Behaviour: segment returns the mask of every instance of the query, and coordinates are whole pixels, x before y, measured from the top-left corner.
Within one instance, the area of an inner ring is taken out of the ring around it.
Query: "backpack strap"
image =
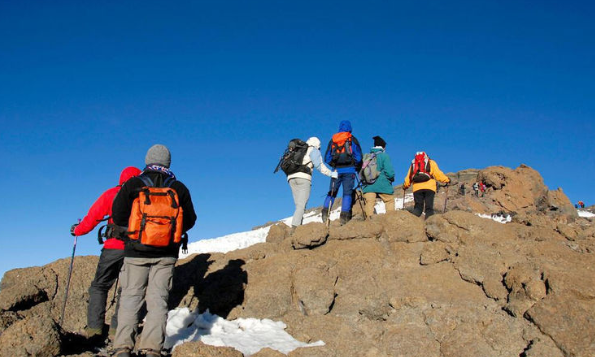
[[[169,175],[164,181],[163,183],[163,187],[171,187],[171,185],[177,180]]]
[[[146,175],[142,174],[139,176],[137,176],[141,179],[145,185],[145,186],[152,187],[154,186],[154,182]]]

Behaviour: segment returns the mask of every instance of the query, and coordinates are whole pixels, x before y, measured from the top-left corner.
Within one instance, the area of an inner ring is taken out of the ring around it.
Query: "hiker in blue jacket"
[[[370,152],[376,154],[377,171],[379,172],[379,175],[373,183],[369,184],[364,184],[363,189],[365,206],[364,209],[366,217],[370,217],[374,212],[376,197],[378,197],[384,202],[386,211],[394,211],[395,209],[394,190],[392,184],[395,178],[395,173],[389,157],[385,152],[386,142],[379,136],[373,137],[374,145]]]
[[[342,208],[341,206],[340,220],[341,224],[347,223],[352,217],[353,194],[355,185],[356,175],[361,166],[362,158],[362,153],[360,145],[356,137],[351,134],[352,130],[351,123],[346,120],[340,122],[338,133],[334,134],[327,147],[325,154],[325,162],[338,173],[338,178],[331,178],[330,188],[323,205],[322,214],[323,223],[328,220],[329,210],[337,195],[339,188],[343,185]]]

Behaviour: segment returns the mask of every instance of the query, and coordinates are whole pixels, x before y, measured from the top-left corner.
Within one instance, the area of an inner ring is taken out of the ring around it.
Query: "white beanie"
[[[320,144],[321,146],[320,140],[316,137],[312,137],[308,139],[306,143],[309,145],[307,146],[312,146],[316,148],[316,149],[320,149]]]

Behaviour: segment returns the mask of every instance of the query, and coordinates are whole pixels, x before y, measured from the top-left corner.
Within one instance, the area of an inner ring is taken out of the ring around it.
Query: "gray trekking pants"
[[[171,289],[174,266],[177,259],[172,257],[156,258],[135,258],[125,257],[120,279],[122,287],[118,317],[118,326],[115,338],[114,347],[118,349],[125,348],[134,349],[139,319],[139,312],[146,300],[147,313],[146,318],[140,339],[139,350],[152,350],[158,352],[162,349],[165,337],[165,330],[167,321],[169,292]]]
[[[311,180],[300,178],[293,178],[289,180],[289,184],[291,188],[294,200],[295,205],[295,209],[294,214],[292,220],[292,226],[298,226],[302,224],[303,217],[308,200],[310,195],[311,187]]]

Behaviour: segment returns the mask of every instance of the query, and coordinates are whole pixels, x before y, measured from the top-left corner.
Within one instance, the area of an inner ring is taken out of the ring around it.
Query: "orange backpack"
[[[138,177],[146,184],[140,191],[139,196],[133,202],[131,213],[129,220],[129,230],[128,234],[130,239],[139,241],[145,245],[157,247],[166,247],[174,243],[180,243],[182,239],[183,219],[183,211],[179,204],[177,192],[169,186],[176,180],[168,177],[164,182],[162,187],[154,187],[153,183],[149,177],[142,175]]]

